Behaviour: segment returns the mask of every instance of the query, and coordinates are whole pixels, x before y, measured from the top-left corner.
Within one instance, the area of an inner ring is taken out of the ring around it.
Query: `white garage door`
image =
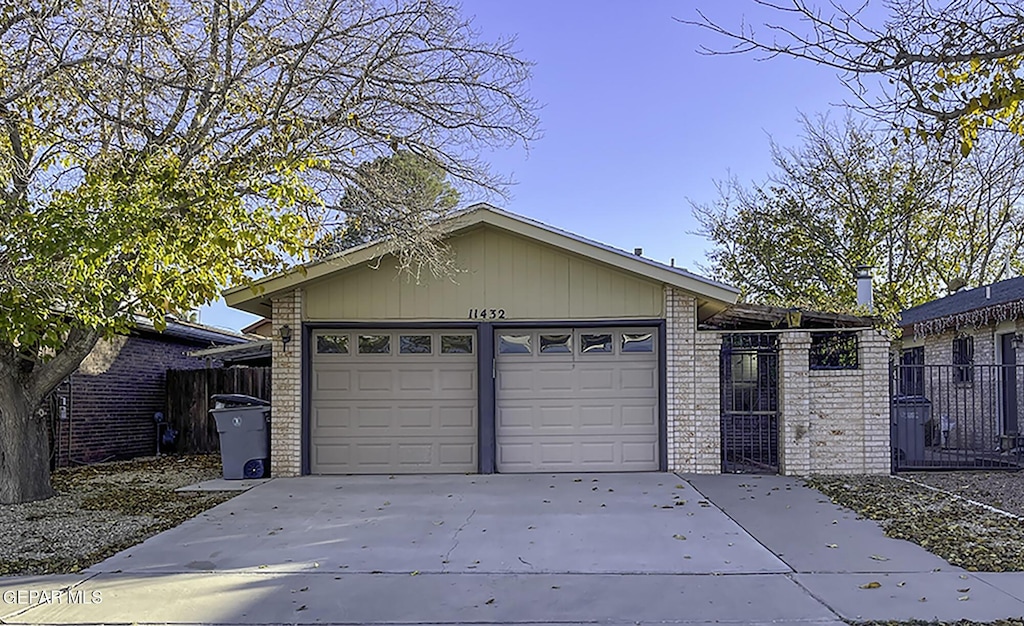
[[[659,469],[658,353],[657,330],[648,328],[565,328],[535,331],[499,331],[495,333],[497,468],[501,472],[592,471],[655,471]]]
[[[476,335],[471,331],[399,330],[332,331],[315,332],[313,339],[310,433],[310,471],[315,474],[362,473],[460,473],[477,471],[477,386]]]

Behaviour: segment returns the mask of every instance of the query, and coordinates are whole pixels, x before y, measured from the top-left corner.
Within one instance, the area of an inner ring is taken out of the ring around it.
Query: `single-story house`
[[[966,289],[903,311],[901,317],[902,338],[899,348],[899,362],[894,383],[895,402],[905,407],[904,413],[925,424],[918,434],[911,431],[918,428],[909,423],[897,431],[903,456],[909,458],[908,465],[966,467],[1005,463],[1009,454],[1019,458],[1022,419],[1020,398],[1024,397],[1024,371],[1021,358],[1024,330],[1024,277],[1015,277],[989,285]]]
[[[163,414],[166,406],[166,372],[170,369],[200,369],[209,365],[205,359],[192,357],[187,354],[199,348],[248,342],[248,338],[235,332],[180,320],[168,320],[166,330],[158,331],[149,323],[140,319],[130,333],[100,341],[83,361],[79,368],[52,393],[46,406],[50,419],[52,465],[57,467],[150,455],[157,451],[157,413]]]
[[[625,252],[481,203],[453,215],[440,225],[460,270],[454,277],[416,282],[398,274],[384,242],[371,242],[292,271],[224,292],[228,305],[273,320],[271,464],[274,475],[374,473],[613,471],[672,471],[717,473],[747,461],[756,469],[794,474],[817,472],[887,473],[890,468],[887,363],[889,341],[862,318],[838,331],[806,327],[799,312],[788,312],[783,328],[757,318],[751,331],[730,322],[697,329],[735,307],[739,290],[676,267]]]

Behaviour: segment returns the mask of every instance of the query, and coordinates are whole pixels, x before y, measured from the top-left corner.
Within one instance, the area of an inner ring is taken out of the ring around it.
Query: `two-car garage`
[[[652,471],[660,468],[658,327],[603,327],[590,325],[578,328],[488,328],[493,349],[485,352],[491,359],[480,360],[477,329],[334,329],[313,331],[310,409],[310,473],[387,473],[591,471]],[[480,449],[490,447],[494,467],[481,466]],[[481,418],[491,422],[490,437],[480,435]]]
[[[609,247],[486,205],[479,205],[446,219],[436,227],[456,269],[443,277],[409,270],[386,241],[369,243],[225,294],[229,305],[273,319],[271,466],[276,475],[600,471],[662,471],[679,462],[682,438],[673,432],[685,398],[672,385],[693,384],[693,344],[698,322],[730,306],[737,291],[682,269]]]

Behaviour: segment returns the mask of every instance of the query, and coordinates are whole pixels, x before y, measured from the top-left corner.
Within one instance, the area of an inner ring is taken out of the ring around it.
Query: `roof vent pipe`
[[[634,248],[634,254],[637,256],[642,256],[643,254],[643,248],[637,247],[638,248]]]
[[[873,292],[871,266],[862,265],[857,267],[854,273],[854,278],[856,279],[857,297],[857,306],[866,308],[869,311],[873,312]]]

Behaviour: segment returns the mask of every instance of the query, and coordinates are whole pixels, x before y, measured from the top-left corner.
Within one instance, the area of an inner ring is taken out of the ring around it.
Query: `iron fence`
[[[891,438],[894,470],[1021,469],[1024,440],[1019,428],[1022,423],[1019,399],[1024,393],[1024,365],[986,365],[968,364],[946,365],[922,364],[913,359],[903,359],[891,367],[890,391],[891,399]]]

